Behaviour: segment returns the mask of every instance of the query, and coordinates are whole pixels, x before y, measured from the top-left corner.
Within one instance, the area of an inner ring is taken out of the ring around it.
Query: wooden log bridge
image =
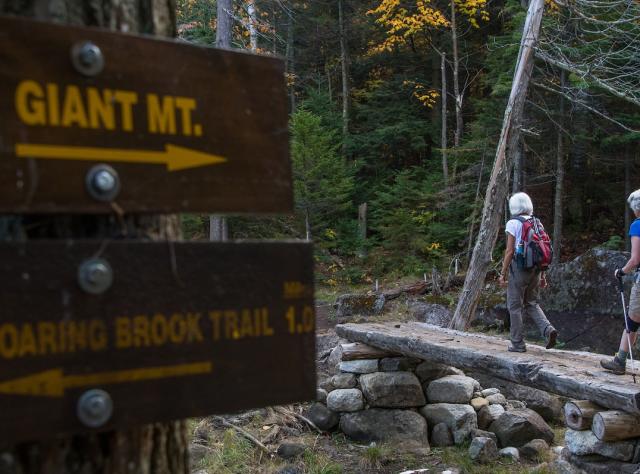
[[[337,325],[336,330],[338,335],[353,342],[359,342],[395,353],[454,366],[463,370],[478,370],[509,381],[551,392],[574,399],[589,400],[603,407],[640,414],[640,384],[635,384],[630,375],[617,376],[607,372],[599,366],[599,360],[604,356],[586,352],[547,349],[528,343],[526,354],[507,352],[508,340],[482,334],[461,332],[421,323],[406,323],[378,323]]]

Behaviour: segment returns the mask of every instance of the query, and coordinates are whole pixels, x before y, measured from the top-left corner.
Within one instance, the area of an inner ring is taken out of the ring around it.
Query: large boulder
[[[565,435],[565,447],[573,454],[583,456],[585,455],[596,454],[620,461],[631,461],[633,457],[636,444],[636,440],[628,440],[612,442],[605,442],[598,439],[591,430],[577,431],[568,429]]]
[[[407,372],[377,372],[360,376],[360,383],[365,396],[370,406],[375,407],[400,408],[423,406],[426,402],[422,388],[418,379],[413,373]]]
[[[338,389],[329,393],[327,397],[327,407],[331,410],[338,412],[351,412],[361,410],[364,408],[363,393],[358,389],[353,388],[349,389]]]
[[[616,286],[616,281],[612,276],[615,268],[624,266],[629,257],[629,253],[609,250],[602,248],[596,248],[590,250],[567,263],[553,265],[547,273],[548,287],[541,295],[540,303],[545,310],[554,311],[587,311],[602,314],[619,314],[619,296]]]
[[[455,444],[461,444],[469,437],[472,430],[477,427],[477,418],[475,410],[469,405],[461,404],[437,403],[427,405],[420,409],[420,413],[426,418],[429,425],[435,426],[440,423],[445,423],[449,428],[453,434]]]
[[[417,301],[412,301],[409,306],[409,310],[412,314],[413,318],[418,321],[442,327],[448,327],[449,324],[452,318],[452,313],[450,309],[442,305]]]
[[[533,439],[541,439],[551,444],[554,438],[554,433],[540,415],[528,408],[513,410],[504,412],[499,418],[490,425],[489,431],[494,432],[497,436],[501,446],[521,447]]]
[[[408,410],[371,408],[367,410],[353,413],[343,414],[340,421],[340,429],[350,438],[356,441],[368,443],[374,441],[411,441],[420,443],[423,447],[428,447],[428,436],[427,421],[416,412]]]
[[[320,429],[324,431],[329,431],[336,427],[339,422],[339,418],[338,414],[329,409],[323,403],[314,403],[305,413],[306,417],[310,420]]]
[[[469,403],[473,395],[475,386],[477,382],[472,378],[462,375],[451,375],[432,381],[427,388],[427,396],[430,403]]]
[[[336,317],[341,318],[356,315],[376,315],[381,313],[384,307],[385,301],[385,296],[382,294],[345,294],[338,297],[334,306],[336,310]]]

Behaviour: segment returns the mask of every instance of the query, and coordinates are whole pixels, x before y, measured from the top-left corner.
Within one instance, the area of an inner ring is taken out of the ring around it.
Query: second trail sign
[[[103,213],[115,210],[126,212],[192,212],[273,213],[292,210],[291,170],[288,155],[287,106],[283,62],[273,58],[89,29],[54,25],[16,18],[0,17],[0,113],[3,123],[0,129],[0,213]]]

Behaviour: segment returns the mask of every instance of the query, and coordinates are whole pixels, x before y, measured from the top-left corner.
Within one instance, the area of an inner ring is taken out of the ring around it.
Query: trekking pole
[[[624,293],[624,287],[622,277],[618,275],[618,288],[620,292],[622,304],[625,323],[625,330],[628,344],[629,348],[629,352],[631,363],[631,373],[634,383],[636,383],[636,376],[634,364],[632,344],[631,343],[629,326],[628,322],[627,311]]]

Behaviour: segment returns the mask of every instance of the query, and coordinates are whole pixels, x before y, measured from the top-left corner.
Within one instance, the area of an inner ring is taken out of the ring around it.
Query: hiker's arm
[[[507,242],[504,255],[501,274],[500,275],[499,280],[502,285],[506,284],[507,278],[506,278],[509,266],[513,258],[515,251],[515,237],[511,234],[507,232]]]
[[[624,267],[623,266],[622,271],[626,274],[633,272],[637,268],[640,263],[640,237],[634,236],[631,239],[631,257]]]

